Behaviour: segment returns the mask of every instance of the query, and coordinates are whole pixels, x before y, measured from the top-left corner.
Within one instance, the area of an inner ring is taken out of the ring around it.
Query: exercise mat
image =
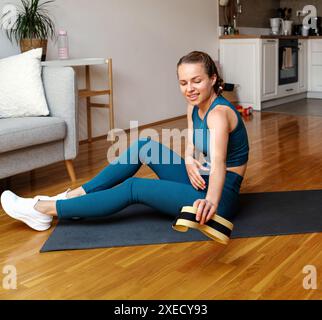
[[[198,230],[190,229],[186,232],[178,232],[171,227],[175,217],[162,213],[142,204],[134,204],[108,217],[100,218],[89,218],[78,220],[60,220],[41,250],[41,252],[64,250],[84,249],[154,244],[197,241],[214,241]],[[241,210],[232,222],[234,226],[230,238],[256,237],[305,233],[322,232],[322,190],[309,190],[305,191],[293,191],[240,194]]]

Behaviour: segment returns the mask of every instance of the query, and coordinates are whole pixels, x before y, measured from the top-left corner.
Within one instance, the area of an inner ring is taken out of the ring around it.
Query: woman
[[[41,231],[49,228],[55,215],[60,219],[79,217],[97,217],[110,215],[133,203],[143,203],[165,213],[177,216],[183,206],[193,206],[197,208],[196,219],[202,225],[214,217],[215,213],[225,220],[230,221],[237,212],[239,191],[247,165],[249,147],[246,129],[239,114],[233,106],[221,96],[221,81],[214,62],[206,53],[195,51],[181,58],[177,65],[177,74],[181,91],[188,103],[187,111],[188,127],[188,141],[184,159],[165,146],[148,138],[139,140],[134,143],[114,161],[106,167],[94,178],[75,190],[69,190],[52,198],[39,196],[32,199],[25,199],[17,196],[10,191],[5,191],[1,197],[3,209],[13,218],[23,221],[33,229]],[[149,142],[152,151],[159,147],[158,161],[146,164],[158,175],[159,179],[149,179],[132,177],[145,161],[141,151]],[[204,154],[206,161],[202,164],[194,157],[197,149]],[[164,152],[170,152],[170,163],[162,164],[161,158]]]

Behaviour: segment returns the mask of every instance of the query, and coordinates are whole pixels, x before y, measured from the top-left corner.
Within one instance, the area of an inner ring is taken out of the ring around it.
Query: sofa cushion
[[[45,143],[64,139],[66,135],[66,125],[63,119],[55,117],[24,117],[20,118],[12,118],[0,119],[0,153],[6,152],[31,146]]]

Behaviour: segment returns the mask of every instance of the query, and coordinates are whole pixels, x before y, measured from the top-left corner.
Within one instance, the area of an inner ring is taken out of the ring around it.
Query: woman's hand
[[[199,199],[194,202],[193,207],[197,207],[196,220],[201,222],[199,223],[202,225],[206,222],[210,220],[215,215],[217,208],[217,206],[213,203],[211,201],[204,199]]]
[[[186,164],[186,168],[190,181],[192,185],[197,191],[199,187],[200,189],[204,190],[206,187],[205,181],[200,174],[198,169],[209,170],[209,169],[205,167],[198,161],[192,157],[187,157],[185,162]]]

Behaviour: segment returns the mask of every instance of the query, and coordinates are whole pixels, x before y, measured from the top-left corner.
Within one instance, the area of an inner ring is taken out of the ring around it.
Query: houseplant
[[[48,38],[54,39],[55,35],[55,28],[54,23],[48,12],[47,7],[48,4],[53,2],[56,0],[50,0],[40,3],[40,0],[21,0],[21,7],[17,9],[17,15],[13,26],[5,31],[8,38],[11,42],[16,41],[16,43],[20,45],[21,53],[39,47],[43,48],[43,53],[42,60],[46,60],[46,55]]]

